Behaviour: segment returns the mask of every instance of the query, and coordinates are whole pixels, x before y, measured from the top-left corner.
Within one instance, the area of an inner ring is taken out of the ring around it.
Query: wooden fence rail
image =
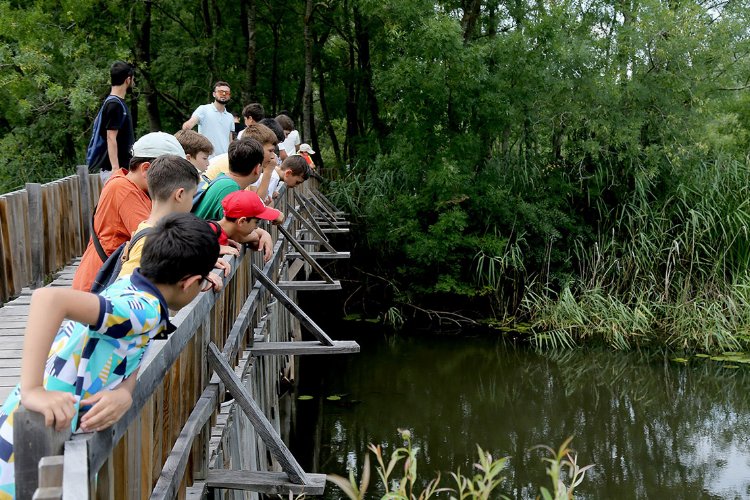
[[[101,192],[102,184],[99,175],[89,175],[86,166],[78,167],[78,173],[46,184],[27,184],[24,189],[0,195],[0,293],[0,303],[6,302],[11,298],[19,295],[24,287],[36,288],[43,285],[48,277],[82,254],[88,242],[90,217]]]
[[[306,209],[307,221],[297,211],[285,221],[282,231],[269,227],[276,243],[271,261],[264,263],[259,252],[243,251],[239,257],[226,258],[233,266],[222,293],[204,292],[172,319],[177,328],[166,341],[153,341],[139,371],[132,407],[116,425],[106,431],[63,436],[45,431],[37,418],[21,409],[14,421],[16,450],[17,498],[52,498],[155,499],[205,497],[210,490],[221,498],[257,498],[257,494],[234,490],[274,493],[322,493],[324,486],[324,476],[304,473],[280,440],[279,374],[289,370],[296,354],[351,353],[360,350],[355,342],[332,341],[296,304],[296,291],[309,288],[298,278],[322,269],[304,250],[318,250],[324,240],[333,249],[324,232],[341,232],[325,206],[313,203],[315,183],[310,181],[297,190],[311,205]],[[277,207],[289,214],[288,208],[299,201],[290,193],[282,193]],[[228,391],[240,405],[220,406]],[[296,258],[289,258],[286,250],[298,250]],[[303,341],[303,327],[312,333]],[[284,291],[275,284],[284,282]],[[306,243],[292,242],[297,238]]]

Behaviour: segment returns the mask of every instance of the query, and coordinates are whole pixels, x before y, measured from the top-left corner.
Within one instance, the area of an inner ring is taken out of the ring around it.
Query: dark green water
[[[297,400],[292,426],[292,449],[306,470],[347,476],[348,466],[360,471],[368,443],[382,443],[388,454],[401,444],[396,429],[409,429],[419,450],[419,476],[426,480],[443,471],[443,485],[452,486],[446,471],[469,471],[476,460],[476,444],[495,455],[511,457],[501,491],[512,498],[535,498],[539,485],[549,485],[540,451],[530,449],[539,443],[557,447],[571,434],[580,465],[596,464],[577,491],[577,498],[608,499],[651,499],[750,498],[750,372],[748,368],[730,369],[715,361],[694,359],[686,366],[672,362],[667,355],[580,351],[544,355],[486,338],[418,336],[387,337],[376,332],[355,336],[355,324],[340,338],[353,338],[363,346],[360,354],[303,358],[300,362],[300,385],[296,394],[314,396],[311,400]],[[340,491],[329,484],[326,498],[344,498]],[[327,400],[330,395],[342,395],[340,402]],[[375,486],[370,487],[371,498],[379,497]]]

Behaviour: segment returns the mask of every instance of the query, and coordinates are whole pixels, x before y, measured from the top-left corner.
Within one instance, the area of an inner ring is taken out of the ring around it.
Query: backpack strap
[[[102,262],[106,262],[108,256],[104,250],[94,228],[94,220],[96,212],[97,206],[95,206],[91,217],[90,226],[90,231],[93,243],[98,255]]]
[[[127,247],[124,252],[122,257],[123,263],[129,259],[129,254],[135,243],[152,233],[153,233],[154,227],[147,227],[135,232],[129,242]]]

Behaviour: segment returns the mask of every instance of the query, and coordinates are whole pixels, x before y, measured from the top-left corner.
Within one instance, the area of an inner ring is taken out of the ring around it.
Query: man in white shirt
[[[234,131],[234,118],[226,109],[226,105],[231,98],[231,90],[227,82],[219,81],[214,85],[213,92],[214,102],[199,106],[193,113],[190,119],[182,125],[182,130],[189,130],[198,125],[198,131],[210,140],[214,148],[211,157],[226,153]]]

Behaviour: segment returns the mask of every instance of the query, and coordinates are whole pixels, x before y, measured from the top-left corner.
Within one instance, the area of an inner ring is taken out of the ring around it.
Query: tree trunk
[[[370,53],[368,27],[364,25],[364,19],[356,5],[353,10],[354,18],[355,34],[357,42],[359,66],[362,77],[362,85],[364,89],[372,121],[372,124],[376,131],[378,139],[382,142],[387,133],[385,125],[379,115],[379,107],[373,83]]]
[[[157,131],[161,129],[161,123],[158,105],[158,97],[151,76],[151,44],[150,42],[152,22],[152,1],[146,0],[143,4],[142,18],[140,22],[140,28],[135,30],[135,60],[136,66],[140,69],[141,81],[139,85],[142,90],[145,99],[150,131]],[[131,106],[131,114],[134,130],[137,125],[137,101],[134,96]],[[135,16],[139,9],[133,9]]]
[[[280,24],[275,21],[272,25],[273,44],[272,53],[271,84],[271,109],[274,116],[277,114],[279,97],[278,84],[279,80],[278,73],[278,64],[280,41]]]
[[[255,0],[243,0],[242,3],[246,8],[246,18],[245,29],[247,34],[246,43],[246,73],[245,84],[243,87],[242,95],[244,103],[253,102],[257,101],[257,63],[256,50],[257,46],[256,39],[256,26],[257,10]]]
[[[305,6],[304,25],[304,45],[305,49],[304,54],[305,65],[304,82],[303,109],[303,139],[308,141],[312,139],[313,101],[312,77],[313,67],[313,37],[312,30],[313,0],[306,0]]]
[[[461,23],[463,30],[463,36],[465,44],[469,42],[473,35],[480,15],[482,0],[470,0],[466,6],[465,6]]]
[[[346,133],[344,145],[344,162],[350,162],[357,152],[354,143],[359,131],[358,124],[357,107],[356,82],[358,71],[355,61],[355,50],[354,43],[351,36],[347,36],[348,50],[347,72],[346,79]],[[345,17],[344,26],[348,27],[352,25],[349,18],[350,13],[348,0],[344,0],[343,10]]]
[[[331,142],[335,157],[336,167],[340,168],[342,164],[340,146],[330,116],[325,95],[325,75],[323,70],[322,61],[318,58],[317,66],[318,68],[318,85],[319,99],[323,121]]]

